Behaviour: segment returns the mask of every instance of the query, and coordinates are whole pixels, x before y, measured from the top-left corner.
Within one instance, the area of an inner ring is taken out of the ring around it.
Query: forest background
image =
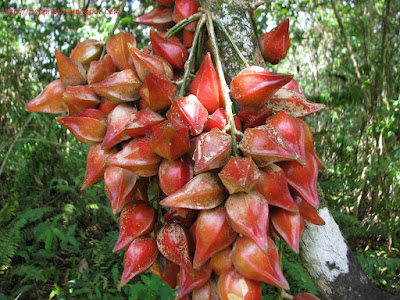
[[[27,113],[23,106],[58,76],[53,51],[60,48],[67,55],[80,42],[91,37],[104,41],[117,15],[17,15],[5,13],[7,9],[37,9],[41,8],[64,9],[113,9],[119,4],[115,1],[67,1],[47,0],[39,1],[1,1],[0,26],[0,299],[150,299],[173,299],[174,291],[156,277],[147,272],[120,289],[119,282],[123,267],[121,253],[113,254],[112,249],[118,237],[118,218],[111,213],[102,181],[84,191],[79,191],[85,175],[85,162],[89,147],[79,143],[49,115]],[[317,152],[327,168],[319,173],[319,187],[330,209],[363,269],[370,279],[382,289],[391,292],[400,292],[400,69],[400,2],[391,0],[331,0],[277,0],[258,7],[255,13],[257,35],[270,30],[286,17],[290,18],[290,35],[292,46],[286,59],[278,66],[267,66],[272,72],[291,73],[299,81],[309,100],[325,104],[327,109],[305,119],[314,131]],[[117,31],[134,33],[140,49],[149,43],[149,29],[136,24],[132,19],[154,8],[154,1],[127,1]],[[296,255],[287,250],[283,269],[294,294],[301,291],[318,293],[309,276]],[[265,286],[263,299],[274,299],[277,291],[273,288]]]

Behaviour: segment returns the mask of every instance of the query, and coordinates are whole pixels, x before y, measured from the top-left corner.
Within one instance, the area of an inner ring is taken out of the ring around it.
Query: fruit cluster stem
[[[225,102],[225,108],[229,123],[231,128],[232,146],[232,152],[233,156],[238,157],[236,134],[236,128],[232,111],[233,106],[231,99],[229,95],[229,88],[227,85],[219,54],[218,46],[217,45],[213,22],[213,19],[210,12],[206,12],[207,20],[207,28],[216,65],[217,71],[220,81],[222,91]]]
[[[196,50],[198,46],[198,42],[201,30],[206,20],[205,15],[203,15],[200,19],[197,25],[195,33],[192,47],[187,61],[185,64],[185,71],[182,79],[182,83],[178,92],[178,96],[183,96],[185,92],[187,79],[190,75],[190,71],[191,71],[194,59],[196,55]]]
[[[106,45],[109,38],[114,34],[115,30],[117,27],[120,21],[121,17],[122,14],[118,14],[114,24],[112,28],[110,30],[108,34],[107,38],[103,47],[103,48],[100,59],[101,61],[105,55],[106,51]],[[123,10],[126,4],[127,0],[123,0],[120,5],[119,8],[120,11],[124,11]]]
[[[175,25],[167,31],[163,37],[163,38],[167,39],[170,38],[189,24],[196,21],[200,19],[202,15],[202,13],[196,13],[188,18],[183,20]]]

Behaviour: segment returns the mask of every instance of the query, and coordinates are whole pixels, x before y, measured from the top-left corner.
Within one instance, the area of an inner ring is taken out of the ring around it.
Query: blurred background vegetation
[[[85,175],[86,157],[89,147],[79,143],[58,124],[52,115],[30,114],[24,111],[23,106],[58,76],[55,67],[54,50],[58,48],[68,55],[76,44],[88,38],[104,40],[116,16],[46,15],[13,16],[0,12],[0,292],[0,299],[171,299],[174,294],[161,280],[147,272],[120,289],[119,280],[123,269],[121,253],[113,254],[112,249],[118,237],[118,220],[111,212],[101,182],[84,191],[79,191]],[[328,109],[306,119],[315,133],[317,152],[327,167],[319,175],[320,186],[332,212],[364,270],[371,280],[385,290],[399,292],[400,282],[400,199],[400,34],[400,2],[392,0],[331,0],[278,0],[259,7],[255,13],[258,34],[270,30],[286,17],[290,18],[290,34],[292,45],[287,58],[277,67],[267,66],[274,71],[293,73],[310,100],[326,104]],[[113,1],[65,0],[35,1],[0,1],[1,9],[78,8],[113,8],[120,2]],[[136,36],[139,46],[148,43],[148,31],[131,20],[151,9],[154,1],[128,1],[118,30],[130,32]],[[287,251],[284,267],[293,294],[302,291],[317,292],[296,254]],[[264,286],[266,299],[274,299],[276,289]]]

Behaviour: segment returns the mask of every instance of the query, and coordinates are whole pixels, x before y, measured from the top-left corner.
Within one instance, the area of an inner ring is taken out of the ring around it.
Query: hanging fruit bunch
[[[288,300],[294,298],[285,292],[290,287],[282,272],[281,263],[275,241],[282,240],[297,254],[305,221],[322,226],[323,221],[316,212],[318,197],[316,185],[319,168],[324,168],[315,153],[313,135],[303,118],[322,109],[323,105],[308,101],[292,75],[273,73],[262,67],[249,65],[240,53],[245,67],[227,87],[223,73],[213,27],[215,22],[225,34],[226,29],[194,0],[159,0],[160,5],[150,12],[135,19],[137,23],[152,26],[149,48],[139,50],[134,35],[123,32],[109,36],[105,46],[97,40],[86,40],[75,47],[69,57],[57,49],[55,54],[60,78],[52,82],[24,108],[30,112],[67,113],[55,119],[81,142],[91,147],[87,157],[87,170],[82,190],[104,178],[105,192],[110,201],[112,212],[120,216],[120,234],[113,251],[125,251],[121,286],[148,269],[173,288],[178,284],[177,299],[261,299],[261,281],[280,288]],[[275,65],[285,57],[290,46],[288,30],[289,21],[285,20],[274,29],[258,38],[264,59]],[[298,294],[294,299],[318,299],[308,293]],[[233,113],[234,106],[239,109],[237,115]]]

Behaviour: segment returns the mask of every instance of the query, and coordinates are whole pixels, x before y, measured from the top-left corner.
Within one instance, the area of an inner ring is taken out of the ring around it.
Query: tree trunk
[[[304,263],[323,299],[331,299],[352,300],[359,299],[368,300],[379,299],[379,300],[396,298],[380,290],[366,277],[333,218],[327,207],[323,205],[318,212],[325,221],[325,226],[306,225],[301,242],[301,251],[300,256]],[[254,65],[265,66],[260,50],[251,18],[252,12],[248,2],[241,0],[198,0],[202,7],[214,13],[217,19],[222,22],[229,33],[250,64]],[[222,62],[224,66],[224,70],[228,83],[245,67],[232,48],[228,40],[217,30],[216,34]]]

